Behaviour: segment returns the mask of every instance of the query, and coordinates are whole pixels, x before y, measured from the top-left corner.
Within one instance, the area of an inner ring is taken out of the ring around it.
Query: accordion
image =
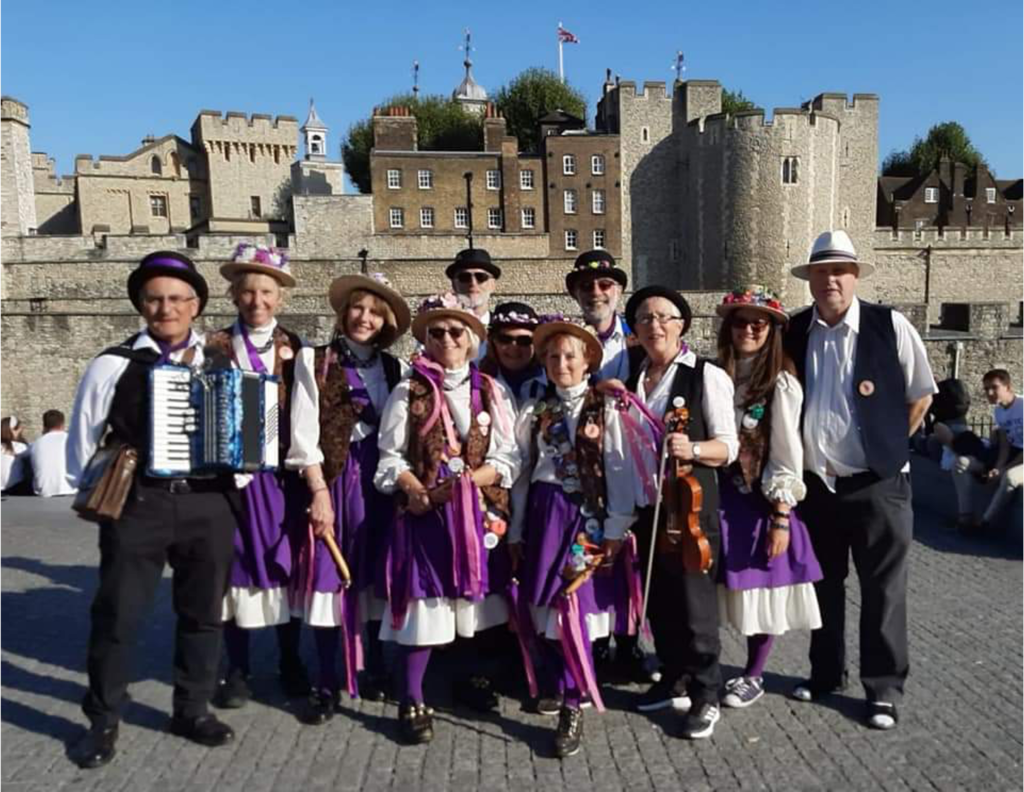
[[[151,402],[150,429],[151,446],[147,474],[159,477],[209,476],[220,473],[261,471],[276,468],[278,464],[279,423],[278,376],[227,368],[208,371],[199,371],[180,365],[158,365],[151,370],[149,383]]]

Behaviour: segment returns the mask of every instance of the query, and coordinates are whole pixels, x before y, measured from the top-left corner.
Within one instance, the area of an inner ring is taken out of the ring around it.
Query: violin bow
[[[642,608],[639,625],[644,625],[648,604],[656,542],[662,503],[662,499],[668,453],[668,445],[669,433],[667,429],[663,442],[659,468],[654,516],[650,541],[649,556],[647,562]]]

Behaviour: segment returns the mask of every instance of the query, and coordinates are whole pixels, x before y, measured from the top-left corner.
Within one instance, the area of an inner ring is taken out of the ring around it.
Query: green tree
[[[971,169],[981,165],[987,166],[985,159],[972,143],[964,128],[957,122],[949,121],[932,126],[925,138],[916,137],[909,150],[898,150],[890,152],[883,162],[882,173],[887,176],[923,176],[935,169],[941,159],[945,158],[962,163]]]
[[[401,106],[409,108],[417,123],[419,150],[480,151],[483,145],[481,120],[477,117],[467,113],[459,103],[448,97],[437,95],[430,95],[418,98],[411,94],[401,94],[392,97],[379,105],[381,109]],[[353,183],[363,193],[371,193],[370,152],[373,146],[372,118],[358,121],[351,125],[342,147],[342,156],[346,171]]]
[[[739,112],[756,109],[754,102],[745,97],[742,90],[732,91],[728,89],[723,89],[721,99],[721,112],[733,115]]]
[[[540,147],[538,120],[551,112],[559,109],[586,120],[587,102],[582,92],[566,83],[562,83],[555,72],[542,68],[529,68],[522,72],[509,83],[499,89],[494,95],[494,103],[506,120],[508,133],[517,137],[521,151],[537,151]]]

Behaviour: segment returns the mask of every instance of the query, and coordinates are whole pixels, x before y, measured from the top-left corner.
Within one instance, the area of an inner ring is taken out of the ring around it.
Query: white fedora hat
[[[808,280],[811,267],[816,264],[837,263],[855,264],[859,270],[858,278],[865,278],[871,275],[875,269],[874,265],[858,259],[857,254],[851,239],[845,231],[838,230],[821,233],[815,241],[807,263],[795,266],[790,270],[793,276],[801,279]]]

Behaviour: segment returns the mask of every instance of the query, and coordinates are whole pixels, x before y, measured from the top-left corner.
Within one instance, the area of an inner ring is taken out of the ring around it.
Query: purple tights
[[[402,703],[424,703],[423,682],[432,650],[431,646],[409,646],[401,645],[400,650],[400,656],[399,660],[404,688],[402,696]]]
[[[769,634],[758,634],[747,637],[748,659],[743,675],[751,677],[762,677],[773,643],[774,637]]]

